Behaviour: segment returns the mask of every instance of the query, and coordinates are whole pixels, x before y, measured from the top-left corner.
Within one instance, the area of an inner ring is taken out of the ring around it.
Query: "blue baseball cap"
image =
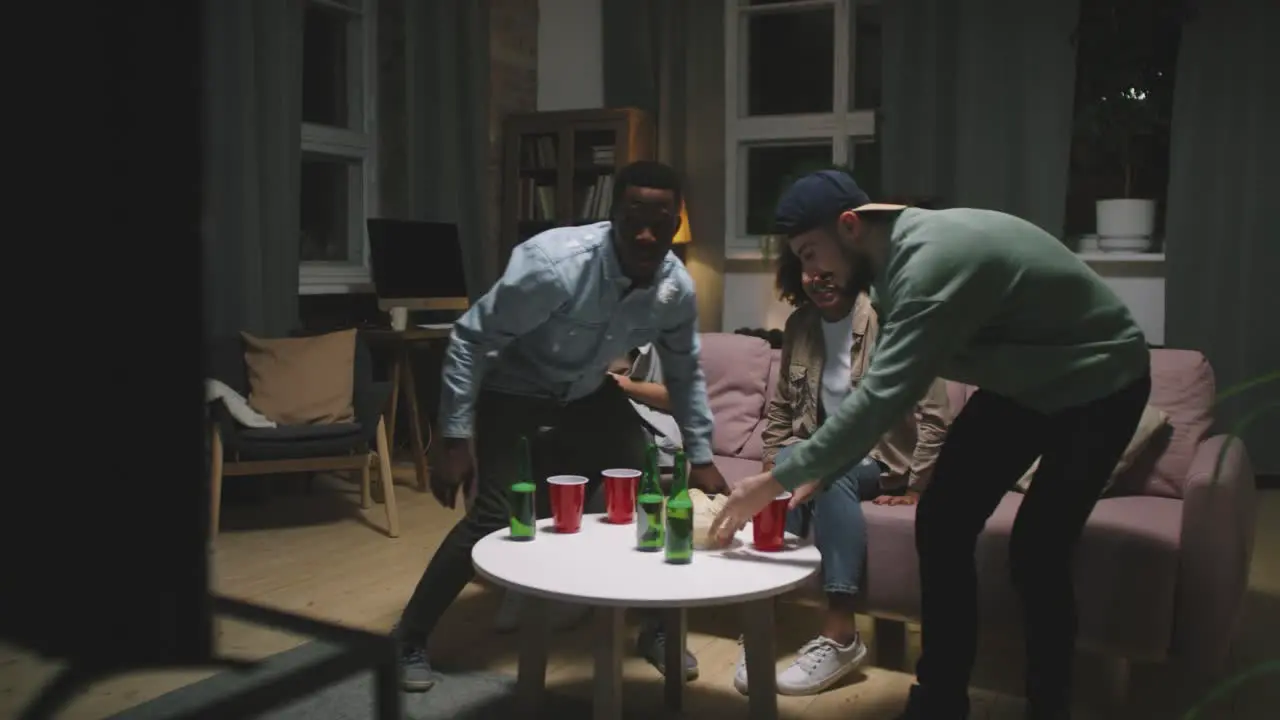
[[[846,211],[894,211],[903,209],[907,206],[872,203],[868,195],[860,188],[849,174],[839,170],[820,170],[804,176],[796,181],[783,193],[776,206],[773,230],[775,234],[792,238],[833,221]]]

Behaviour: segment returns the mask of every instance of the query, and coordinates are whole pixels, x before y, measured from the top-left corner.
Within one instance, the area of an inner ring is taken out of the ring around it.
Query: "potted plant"
[[[1100,175],[1107,176],[1118,195],[1104,196],[1096,201],[1096,230],[1102,250],[1150,250],[1155,227],[1156,199],[1136,194],[1148,191],[1139,175],[1148,168],[1167,135],[1173,82],[1172,66],[1184,11],[1180,0],[1082,0],[1080,23],[1075,36],[1079,61],[1075,129],[1084,139]]]

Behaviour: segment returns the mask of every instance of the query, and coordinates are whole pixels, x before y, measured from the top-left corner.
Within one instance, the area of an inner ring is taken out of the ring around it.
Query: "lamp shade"
[[[692,240],[686,204],[682,202],[680,213],[680,226],[673,240],[674,245],[690,244]]]

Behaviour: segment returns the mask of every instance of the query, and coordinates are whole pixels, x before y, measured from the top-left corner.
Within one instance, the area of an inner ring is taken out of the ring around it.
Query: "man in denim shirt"
[[[615,177],[610,222],[548,230],[515,247],[503,277],[456,322],[444,363],[440,429],[444,444],[440,469],[430,477],[434,495],[445,507],[454,508],[460,491],[475,481],[475,502],[438,548],[404,611],[396,631],[401,643],[402,682],[407,691],[427,691],[434,683],[425,648],[437,621],[474,575],[470,552],[477,541],[507,524],[505,492],[514,477],[518,438],[523,435],[535,443],[535,462],[548,472],[582,474],[590,479],[588,504],[599,508],[602,493],[597,492],[602,470],[612,467],[643,467],[645,438],[640,421],[618,384],[607,379],[609,364],[632,348],[653,342],[662,360],[675,416],[680,424],[690,465],[690,484],[712,492],[724,491],[724,479],[712,462],[712,424],[699,357],[695,296],[691,277],[669,250],[679,225],[682,191],[678,174],[668,165],[645,161],[626,166]],[[641,635],[640,650],[662,671],[663,636],[651,621]],[[697,676],[696,660],[686,656],[686,676]]]

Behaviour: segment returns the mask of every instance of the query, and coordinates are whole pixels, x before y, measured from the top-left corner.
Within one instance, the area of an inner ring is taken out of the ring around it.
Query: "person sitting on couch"
[[[778,693],[785,695],[808,695],[826,690],[859,665],[868,653],[856,630],[854,600],[862,574],[867,538],[861,500],[872,500],[877,504],[914,504],[930,476],[950,418],[944,381],[935,380],[910,414],[888,432],[868,456],[850,467],[827,489],[810,496],[802,490],[792,497],[787,531],[803,536],[811,525],[822,560],[823,588],[828,600],[821,634],[804,645],[794,663],[777,676]],[[852,294],[834,284],[831,274],[803,273],[799,258],[784,244],[779,257],[775,281],[781,298],[796,307],[786,322],[777,389],[768,407],[764,436],[764,471],[786,458],[793,443],[808,437],[859,383],[870,362],[878,331],[878,319],[867,293]],[[748,686],[745,657],[740,658],[735,675],[734,686],[746,695]]]
[[[634,349],[624,358],[620,358],[610,370],[611,376],[627,396],[642,421],[649,439],[658,447],[660,471],[669,472],[674,468],[674,453],[683,447],[679,425],[670,411],[670,396],[663,379],[660,359],[650,343]]]

